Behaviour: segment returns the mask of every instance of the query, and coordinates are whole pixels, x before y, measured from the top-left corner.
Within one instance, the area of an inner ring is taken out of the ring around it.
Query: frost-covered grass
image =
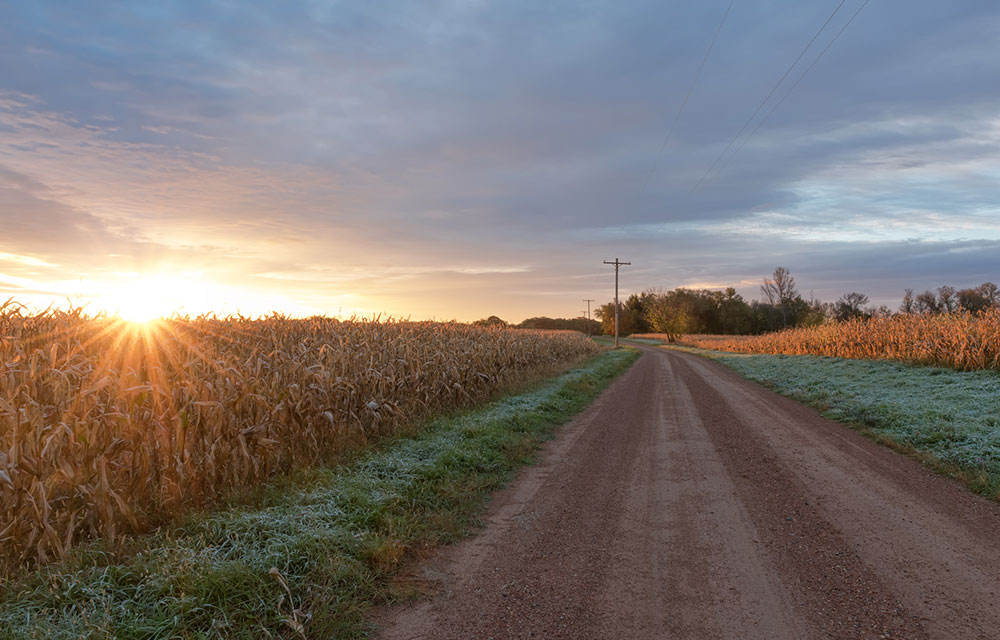
[[[682,347],[686,351],[715,359],[750,379],[765,384],[780,393],[820,408],[825,416],[860,426],[878,439],[904,450],[920,454],[937,469],[960,478],[973,489],[1000,499],[1000,375],[995,371],[958,371],[948,368],[910,365],[884,360],[863,360],[813,356],[735,354]]]
[[[366,635],[365,613],[373,603],[384,603],[405,595],[390,580],[401,564],[423,549],[458,539],[473,526],[490,494],[508,482],[516,468],[530,460],[538,444],[585,406],[638,356],[634,349],[603,352],[584,365],[526,392],[504,398],[480,409],[431,421],[413,438],[399,439],[338,468],[310,471],[272,483],[238,506],[212,514],[194,516],[174,530],[138,538],[130,550],[103,550],[96,546],[76,550],[65,564],[48,566],[31,575],[0,587],[0,639],[138,638],[357,638]]]

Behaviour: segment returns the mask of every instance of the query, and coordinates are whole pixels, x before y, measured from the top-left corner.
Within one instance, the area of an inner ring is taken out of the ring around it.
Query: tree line
[[[552,318],[543,316],[528,318],[518,324],[511,324],[494,315],[487,318],[474,321],[472,324],[476,326],[495,327],[507,327],[525,329],[563,330],[574,330],[589,334],[596,335],[601,334],[602,326],[600,322],[582,317],[572,318]]]
[[[679,288],[669,291],[652,289],[628,296],[620,306],[620,334],[625,336],[637,333],[662,333],[672,337],[694,333],[743,335],[764,333],[794,327],[805,327],[857,318],[892,315],[897,312],[885,306],[869,306],[869,297],[859,292],[846,293],[833,303],[804,299],[798,292],[794,278],[785,267],[777,267],[770,278],[764,278],[760,288],[763,299],[747,301],[731,287],[721,291],[716,290]],[[912,288],[905,291],[898,313],[948,313],[962,311],[976,312],[1000,306],[1000,289],[990,281],[978,287],[958,290],[948,285],[914,295]],[[596,314],[600,321],[602,333],[614,334],[614,301],[597,307]]]
[[[673,338],[685,334],[710,334],[755,335],[795,327],[816,326],[825,323],[906,313],[934,314],[964,311],[975,312],[1000,307],[1000,288],[990,281],[973,288],[961,289],[945,286],[915,294],[913,289],[906,289],[898,311],[885,306],[870,306],[868,296],[858,292],[845,293],[835,302],[824,302],[813,299],[805,300],[797,290],[795,279],[785,267],[778,266],[771,276],[762,279],[760,300],[747,301],[731,287],[721,290],[677,288],[669,291],[654,289],[632,294],[622,301],[620,309],[620,335],[626,336],[639,333],[663,333]],[[595,316],[600,319],[531,317],[518,324],[510,324],[495,315],[475,321],[474,325],[537,329],[570,329],[592,334],[614,335],[614,301],[595,308]]]

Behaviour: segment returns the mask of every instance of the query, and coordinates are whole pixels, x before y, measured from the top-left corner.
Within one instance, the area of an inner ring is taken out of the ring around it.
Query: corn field
[[[856,320],[810,328],[791,329],[759,336],[711,336],[689,335],[682,338],[683,343],[702,348],[743,353],[834,356],[843,358],[890,359],[916,364],[945,366],[960,370],[1000,369],[1000,310],[993,309],[978,314],[964,313],[929,315],[902,314],[887,318]]]
[[[87,318],[77,311],[31,314],[10,303],[0,309],[0,567],[10,568],[60,558],[80,540],[100,538],[112,541],[169,520],[173,516],[211,504],[236,488],[253,486],[275,473],[332,460],[335,455],[397,431],[435,413],[481,401],[514,382],[575,362],[599,349],[582,335],[489,329],[451,323],[270,318],[258,320],[201,318],[176,319],[140,327],[109,318]]]

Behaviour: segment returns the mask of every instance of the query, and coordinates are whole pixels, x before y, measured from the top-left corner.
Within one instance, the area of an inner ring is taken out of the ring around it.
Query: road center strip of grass
[[[523,393],[506,397],[484,407],[427,423],[415,437],[393,441],[339,468],[308,471],[264,488],[256,504],[193,517],[175,530],[142,537],[123,563],[96,547],[78,550],[67,563],[42,569],[0,589],[0,638],[113,638],[117,639],[188,638],[364,638],[365,614],[372,604],[387,602],[398,596],[389,579],[414,552],[457,539],[474,527],[490,495],[508,482],[517,468],[529,462],[538,445],[583,408],[639,355],[633,350],[606,351],[581,366]]]
[[[745,377],[768,386],[777,392],[820,409],[824,416],[858,427],[879,441],[916,456],[939,472],[958,478],[980,493],[1000,500],[1000,375],[994,371],[963,372],[941,367],[915,366],[884,360],[866,360],[811,356],[737,354],[684,347],[669,347],[711,358],[733,369]]]

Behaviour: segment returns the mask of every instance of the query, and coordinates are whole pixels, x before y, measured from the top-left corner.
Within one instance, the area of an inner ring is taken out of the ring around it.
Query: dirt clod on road
[[[798,639],[802,638],[993,639],[1000,637],[1000,505],[988,501],[796,403],[749,382],[720,365],[684,353],[644,348],[636,364],[547,446],[540,461],[494,500],[484,531],[439,553],[413,570],[412,580],[433,586],[434,595],[383,612],[378,619],[382,639],[563,638]]]

